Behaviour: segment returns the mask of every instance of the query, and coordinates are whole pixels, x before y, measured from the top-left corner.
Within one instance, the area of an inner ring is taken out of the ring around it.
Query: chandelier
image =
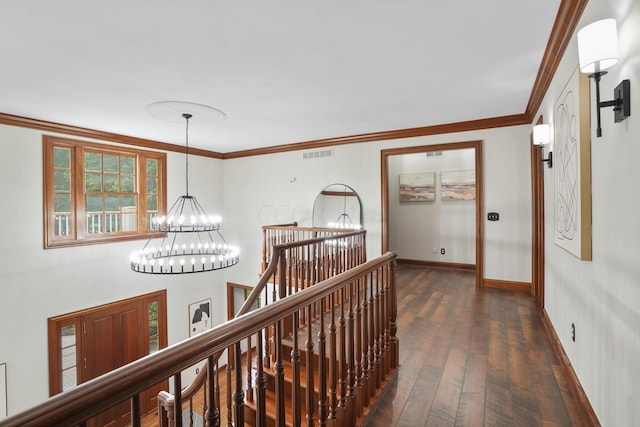
[[[194,196],[189,193],[189,121],[196,111],[210,117],[224,117],[224,113],[216,109],[198,104],[170,101],[151,104],[146,109],[154,116],[171,121],[182,116],[186,124],[185,177],[185,194],[179,197],[165,215],[159,215],[153,218],[150,225],[153,233],[142,249],[131,254],[130,259],[131,269],[136,272],[155,274],[180,274],[213,271],[233,266],[239,262],[239,250],[237,246],[229,245],[220,232],[221,220],[219,216],[208,215]],[[182,108],[182,113],[178,116],[176,112],[176,108]]]

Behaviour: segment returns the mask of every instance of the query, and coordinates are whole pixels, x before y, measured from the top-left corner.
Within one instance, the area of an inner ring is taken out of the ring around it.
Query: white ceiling
[[[418,127],[524,113],[561,0],[413,0],[399,1],[327,0],[319,1],[269,0],[226,1],[212,0],[117,0],[103,1],[71,0],[16,0],[0,2],[0,112],[180,145],[184,144],[184,125],[154,119],[144,108],[152,102],[174,100],[210,105],[226,112],[227,120],[214,124],[190,126],[189,145],[222,153],[329,138]]]

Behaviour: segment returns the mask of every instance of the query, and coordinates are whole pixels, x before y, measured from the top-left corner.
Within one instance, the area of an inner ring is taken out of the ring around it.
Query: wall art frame
[[[592,238],[591,234],[592,218],[591,183],[591,141],[590,118],[590,92],[589,79],[577,66],[554,104],[553,118],[554,137],[553,141],[554,199],[554,243],[581,260],[592,260]]]
[[[435,186],[436,172],[419,172],[417,173],[411,173],[399,174],[399,202],[431,202],[435,201]]]
[[[476,183],[475,170],[470,169],[468,170],[446,171],[441,171],[440,188],[440,197],[442,201],[454,201],[475,200],[476,196]]]
[[[189,312],[189,337],[191,337],[210,329],[212,326],[211,316],[212,302],[211,297],[200,301],[189,304],[188,310]]]

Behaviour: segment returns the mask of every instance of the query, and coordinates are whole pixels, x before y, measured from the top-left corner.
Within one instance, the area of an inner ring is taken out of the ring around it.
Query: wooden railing
[[[263,226],[263,273],[259,281],[236,315],[241,316],[258,307],[268,305],[282,298],[298,292],[365,262],[366,256],[365,231],[318,228],[302,228],[293,223],[289,224]],[[204,416],[203,404],[208,388],[208,377],[203,374],[206,365],[193,383],[183,390],[182,397],[183,412],[200,417]],[[172,426],[171,420],[178,406],[172,393],[163,392],[158,396],[159,408],[159,425]],[[264,344],[265,357],[264,362],[268,368],[274,351],[272,346],[274,329],[269,327]],[[228,372],[233,369],[234,349],[228,351],[227,376],[222,378],[223,390],[230,390],[233,378]],[[223,394],[222,418],[231,413],[232,396]],[[292,318],[283,323],[283,335],[288,336],[293,330]],[[217,370],[221,354],[217,354],[213,359]],[[250,336],[247,343],[248,348],[253,348],[254,342]],[[249,372],[244,382],[249,383],[251,380]],[[315,318],[319,314],[315,309],[312,314]],[[219,383],[216,387],[220,389]],[[265,261],[266,256],[270,257]]]
[[[245,412],[250,405],[256,408],[255,419],[247,423],[266,426],[266,370],[273,371],[275,383],[275,425],[301,425],[303,418],[307,425],[357,425],[356,421],[365,411],[375,392],[398,364],[398,343],[396,332],[395,254],[387,253],[375,259],[225,323],[62,393],[35,407],[0,422],[0,426],[62,426],[85,425],[88,420],[119,402],[129,399],[131,403],[131,426],[140,426],[139,396],[142,391],[167,378],[174,378],[176,408],[182,408],[181,371],[207,359],[208,389],[205,414],[206,425],[245,425]],[[231,394],[232,405],[226,419],[222,421],[215,355],[229,348],[234,348],[233,368],[229,372],[233,378]],[[263,361],[269,358],[262,344],[273,329],[273,369],[266,368]],[[307,375],[304,389],[299,376],[302,364],[301,360],[305,361],[306,372],[319,372],[317,385],[313,375]],[[283,333],[284,324],[291,318],[296,331],[288,341]],[[285,390],[285,369],[294,377],[289,394]],[[174,411],[174,426],[183,426],[182,411]],[[289,368],[285,366],[285,347],[292,347]],[[287,415],[285,409],[287,397],[291,399],[291,413]],[[315,322],[309,322],[314,311],[320,314]],[[247,341],[256,335],[255,347]]]

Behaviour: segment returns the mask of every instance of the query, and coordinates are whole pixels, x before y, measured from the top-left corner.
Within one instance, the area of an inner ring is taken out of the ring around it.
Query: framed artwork
[[[399,198],[400,202],[431,202],[435,201],[435,172],[423,172],[417,173],[399,174]]]
[[[554,135],[553,148],[554,163],[553,167],[555,183],[554,188],[554,238],[555,244],[582,260],[591,260],[591,176],[589,79],[576,68],[554,105],[553,118]]]
[[[456,171],[445,171],[441,172],[441,200],[446,201],[452,201],[475,200],[476,196],[476,187],[475,170],[460,170]]]
[[[1,363],[0,366],[0,419],[5,418],[8,416],[7,394],[6,363]]]
[[[206,330],[211,328],[211,298],[193,303],[189,305],[189,323],[190,327],[189,334],[190,337],[194,336]]]

